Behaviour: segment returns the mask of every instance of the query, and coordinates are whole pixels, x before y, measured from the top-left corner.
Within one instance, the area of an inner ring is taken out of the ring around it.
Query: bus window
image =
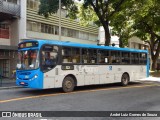
[[[73,48],[69,47],[71,48],[67,47],[63,47],[62,50],[62,62],[65,63],[80,63],[80,49],[78,48]]]
[[[139,57],[140,61],[140,64],[146,64],[147,60],[147,54],[145,53],[140,53],[140,59]]]
[[[111,51],[111,60],[113,64],[115,63],[117,63],[115,64],[120,63],[120,52],[118,51]]]
[[[62,62],[65,63],[72,63],[72,55],[71,54],[72,48],[67,47],[63,47],[62,50]]]
[[[56,66],[56,65],[58,61],[58,47],[56,46],[52,46],[46,45],[44,46],[43,47],[41,52],[42,56],[42,60],[41,58],[42,62],[42,68],[45,72],[45,70],[49,70]]]
[[[121,56],[122,64],[130,64],[130,53],[128,52],[122,52],[122,58]]]
[[[89,49],[89,63],[93,64],[97,63],[97,50],[95,49]]]
[[[80,49],[78,48],[72,48],[72,63],[80,63]]]
[[[105,50],[98,50],[98,63],[101,63],[99,64],[104,63],[110,63],[111,62],[110,59],[109,55],[109,51]]]
[[[18,51],[18,58],[17,65],[17,69],[24,70],[28,70],[37,69],[39,66],[39,59],[38,50],[26,50],[24,51]]]
[[[139,64],[139,54],[137,53],[131,53],[131,64]]]
[[[82,63],[86,63],[93,64],[97,63],[97,50],[95,49],[82,49]]]
[[[89,63],[89,53],[88,49],[82,49],[82,63]]]

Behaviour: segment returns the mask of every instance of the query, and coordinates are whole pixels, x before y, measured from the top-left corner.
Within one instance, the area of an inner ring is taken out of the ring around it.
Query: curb
[[[0,87],[0,91],[2,89],[13,89],[22,88],[24,87],[16,86],[11,86],[7,87]]]

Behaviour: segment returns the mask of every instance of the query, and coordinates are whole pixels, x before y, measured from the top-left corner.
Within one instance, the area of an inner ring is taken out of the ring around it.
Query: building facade
[[[43,16],[38,15],[38,8],[40,3],[39,0],[0,0],[0,75],[4,76],[5,77],[10,77],[12,72],[16,67],[17,48],[17,44],[25,39],[44,39],[55,40],[59,40],[59,18],[58,13],[53,15],[48,18],[44,18]],[[94,25],[90,25],[86,27],[79,24],[78,20],[71,20],[68,18],[66,18],[66,11],[62,10],[61,17],[61,40],[64,41],[70,41],[79,43],[96,44],[97,44],[98,34],[98,27]]]
[[[148,50],[149,48],[149,46],[143,41],[139,38],[135,36],[133,37],[128,40],[128,44],[129,48],[139,49]]]
[[[16,41],[20,38],[18,38],[19,31],[18,33],[19,29],[18,27],[20,16],[20,9],[21,9],[20,5],[20,1],[18,0],[0,0],[0,75],[5,77],[9,77],[11,73],[12,69],[14,69],[15,68],[16,60],[17,46],[15,42]]]

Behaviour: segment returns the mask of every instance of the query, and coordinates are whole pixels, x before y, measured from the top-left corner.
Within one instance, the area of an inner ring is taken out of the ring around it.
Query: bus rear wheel
[[[64,78],[62,85],[63,91],[67,93],[68,92],[72,92],[74,90],[75,84],[74,79],[72,77],[68,76]]]
[[[126,73],[124,73],[121,78],[121,82],[122,86],[127,86],[129,82],[129,75]]]

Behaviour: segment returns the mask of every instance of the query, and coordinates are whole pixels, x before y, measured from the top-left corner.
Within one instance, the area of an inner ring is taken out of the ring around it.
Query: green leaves
[[[41,3],[39,8],[39,12],[37,12],[41,15],[45,16],[46,17],[50,17],[48,16],[57,12],[59,8],[59,0],[40,0],[40,4]],[[68,16],[74,19],[76,18],[76,14],[78,13],[78,10],[76,5],[73,0],[61,0],[61,8],[67,10],[68,10],[69,13]]]

